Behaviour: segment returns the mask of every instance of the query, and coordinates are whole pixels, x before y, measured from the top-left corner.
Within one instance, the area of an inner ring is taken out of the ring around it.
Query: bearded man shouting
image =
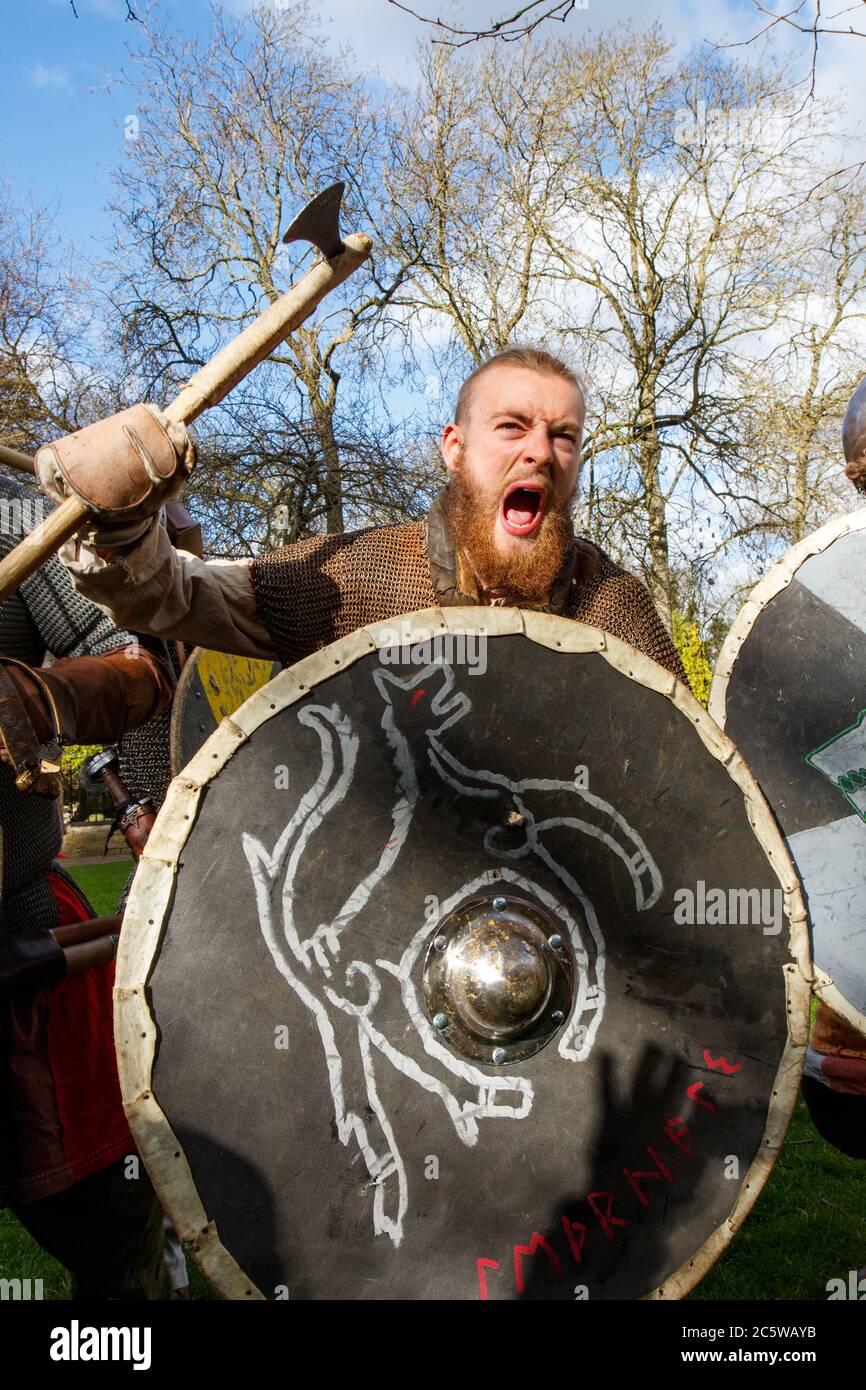
[[[97,518],[96,527],[61,552],[83,594],[110,612],[119,626],[237,654],[292,663],[368,624],[431,606],[497,604],[548,611],[599,627],[647,654],[686,682],[681,662],[644,586],[596,547],[574,535],[569,509],[578,484],[585,405],[579,380],[563,361],[542,350],[513,348],[502,351],[475,370],[461,387],[454,418],[444,429],[440,447],[451,478],[424,520],[305,539],[249,561],[203,561],[173,548],[152,514],[184,485],[193,450],[182,426],[166,428],[156,408],[141,405],[39,451],[36,462],[43,488],[55,498],[76,494]]]

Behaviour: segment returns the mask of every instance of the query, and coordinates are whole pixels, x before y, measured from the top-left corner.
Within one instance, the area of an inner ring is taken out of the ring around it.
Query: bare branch
[[[833,27],[833,22],[844,15],[858,12],[862,15],[866,0],[860,0],[854,4],[825,16],[822,9],[823,0],[801,0],[789,7],[781,10],[770,9],[759,0],[752,0],[755,9],[762,15],[767,17],[767,22],[746,40],[719,44],[717,48],[732,48],[748,46],[780,26],[784,26],[808,37],[810,54],[808,78],[809,89],[808,96],[813,98],[816,84],[819,36],[830,35],[866,38],[866,30],[855,29],[852,24],[845,27]],[[803,11],[808,6],[814,6],[814,12],[808,21],[804,21]]]
[[[487,39],[501,39],[506,42],[513,42],[527,37],[548,20],[564,23],[575,8],[579,0],[532,0],[513,14],[491,23],[488,28],[479,30],[463,29],[439,19],[423,16],[399,0],[387,0],[393,5],[422,23],[435,27],[443,33],[452,36],[433,39],[432,43],[459,48]],[[541,5],[547,5],[541,13],[536,13]]]

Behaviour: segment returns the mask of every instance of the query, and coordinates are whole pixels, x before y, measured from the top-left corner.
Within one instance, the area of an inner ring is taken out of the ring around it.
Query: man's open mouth
[[[529,484],[527,485],[514,485],[504,494],[501,504],[500,515],[503,527],[510,534],[524,536],[532,534],[540,524],[544,513],[545,490],[541,485]]]

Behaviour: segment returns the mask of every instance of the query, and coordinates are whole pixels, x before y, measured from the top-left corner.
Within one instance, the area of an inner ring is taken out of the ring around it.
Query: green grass
[[[19,1278],[43,1281],[43,1295],[46,1300],[55,1300],[65,1298],[66,1270],[42,1250],[31,1238],[8,1209],[1,1209],[0,1214],[0,1276],[10,1279]]]
[[[87,896],[98,916],[115,914],[121,893],[133,866],[131,860],[124,859],[100,864],[86,865],[68,869],[67,871]]]
[[[824,1142],[812,1125],[803,1101],[798,1098],[781,1154],[746,1223],[689,1298],[697,1300],[827,1300],[826,1282],[866,1265],[866,1166],[845,1156]],[[0,1272],[5,1278],[42,1278],[46,1299],[64,1298],[65,1272],[35,1244],[8,1211],[0,1211]],[[113,913],[130,868],[127,861],[75,868],[71,873],[100,915]],[[208,1285],[190,1261],[191,1291],[194,1298],[213,1298]]]
[[[781,1153],[764,1188],[739,1234],[689,1297],[693,1299],[767,1299],[826,1300],[826,1281],[866,1266],[866,1164],[849,1158],[827,1144],[815,1130],[802,1099],[798,1098]]]

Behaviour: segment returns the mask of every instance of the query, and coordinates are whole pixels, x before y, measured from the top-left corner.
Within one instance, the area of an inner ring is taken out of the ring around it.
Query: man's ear
[[[440,449],[445,466],[449,472],[456,472],[459,466],[463,445],[463,434],[459,426],[452,422],[444,427],[440,442]]]

